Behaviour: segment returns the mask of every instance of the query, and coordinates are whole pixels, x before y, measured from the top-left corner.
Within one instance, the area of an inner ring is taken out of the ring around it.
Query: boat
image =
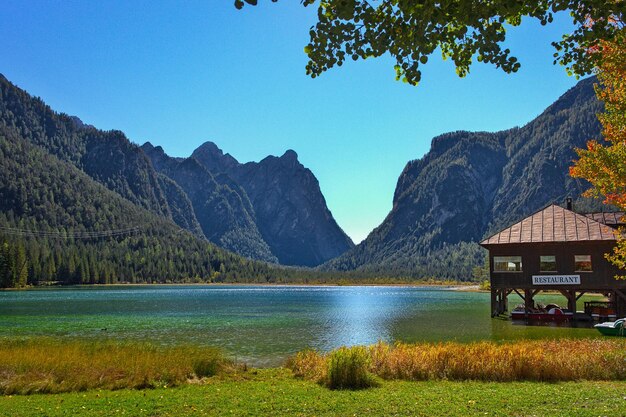
[[[626,329],[624,326],[624,322],[626,321],[626,317],[615,321],[609,321],[597,324],[594,327],[604,335],[613,336],[626,336]]]
[[[602,319],[611,321],[615,321],[617,318],[616,310],[616,306],[614,302],[590,301],[592,302],[584,302],[584,310],[586,314],[590,316],[594,320],[600,320]]]
[[[571,311],[562,308],[555,304],[549,304],[545,306],[538,305],[537,307],[526,311],[525,306],[521,304],[511,311],[511,318],[514,320],[550,321],[565,321],[573,319],[574,313]]]

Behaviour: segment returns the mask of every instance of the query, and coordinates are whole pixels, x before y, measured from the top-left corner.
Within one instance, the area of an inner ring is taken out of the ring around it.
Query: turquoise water
[[[489,294],[457,291],[427,287],[366,287],[253,286],[134,286],[53,288],[0,292],[0,337],[20,337],[43,336],[140,340],[167,345],[185,343],[219,346],[232,356],[256,366],[278,365],[288,356],[307,347],[326,351],[342,345],[371,344],[379,340],[412,342],[419,341],[437,341],[510,340],[524,338],[599,337],[595,329],[548,326],[530,326],[489,317]],[[542,299],[563,302],[562,296]],[[511,297],[511,306],[520,301]]]

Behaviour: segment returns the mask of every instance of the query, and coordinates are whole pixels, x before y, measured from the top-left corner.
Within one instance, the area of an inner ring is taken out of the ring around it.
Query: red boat
[[[511,313],[511,318],[514,320],[523,320],[546,321],[565,321],[573,319],[573,312],[562,308],[555,304],[549,304],[544,307],[540,306],[526,311],[524,305],[518,305]]]

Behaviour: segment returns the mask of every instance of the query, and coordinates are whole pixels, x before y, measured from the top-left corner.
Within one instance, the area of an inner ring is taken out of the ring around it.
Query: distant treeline
[[[386,273],[370,271],[325,272],[312,269],[283,267],[245,259],[189,236],[177,236],[180,247],[164,243],[169,239],[165,234],[148,236],[143,235],[107,238],[90,241],[5,235],[0,235],[0,288],[15,288],[40,285],[59,285],[147,283],[254,283],[335,284],[339,285],[362,284],[427,284],[442,283],[453,284],[459,281],[436,278],[425,279],[405,273]]]
[[[21,287],[28,285],[65,284],[161,283],[177,282],[270,282],[275,275],[269,265],[245,259],[222,250],[212,245],[189,236],[175,236],[177,246],[167,242],[173,240],[165,234],[116,237],[91,240],[58,239],[53,238],[0,236],[0,287]]]

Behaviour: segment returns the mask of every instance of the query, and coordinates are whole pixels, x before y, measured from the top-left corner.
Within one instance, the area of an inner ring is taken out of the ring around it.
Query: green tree
[[[492,64],[508,73],[517,71],[521,65],[509,49],[503,49],[502,44],[506,39],[507,27],[520,25],[524,17],[537,19],[544,25],[552,22],[556,13],[569,11],[575,27],[572,33],[565,34],[561,40],[553,43],[555,50],[555,62],[566,66],[568,73],[582,75],[591,72],[595,65],[594,59],[586,54],[589,49],[597,47],[600,40],[612,39],[616,31],[616,23],[621,23],[626,6],[624,0],[548,0],[540,1],[520,0],[516,1],[504,0],[487,1],[467,0],[444,1],[424,0],[385,0],[373,2],[369,0],[300,0],[304,6],[318,5],[317,22],[310,30],[310,42],[304,49],[310,59],[306,67],[307,74],[316,77],[336,65],[340,67],[346,59],[358,60],[389,54],[396,60],[396,77],[415,86],[421,79],[420,65],[426,64],[429,58],[435,51],[440,50],[444,59],[452,59],[459,77],[466,76],[473,60]],[[244,0],[236,0],[235,7],[244,7]],[[258,0],[245,0],[247,4],[256,5]]]
[[[8,242],[3,242],[0,246],[0,287],[6,288],[11,286],[10,277],[9,247]]]
[[[50,255],[46,260],[45,264],[44,265],[44,279],[47,281],[53,281],[57,280],[57,271],[56,264],[54,260],[54,256]]]
[[[28,275],[28,262],[24,245],[21,242],[15,245],[15,258],[13,276],[13,287],[24,287],[27,285]]]

